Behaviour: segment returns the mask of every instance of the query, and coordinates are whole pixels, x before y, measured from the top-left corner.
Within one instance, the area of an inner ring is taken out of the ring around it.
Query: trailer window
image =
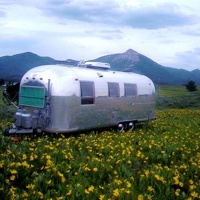
[[[89,104],[94,104],[94,96],[95,98],[94,89],[94,82],[82,81],[80,82],[81,94],[81,103],[82,105]]]
[[[120,96],[119,93],[119,83],[112,82],[108,82],[108,96],[111,97],[119,97]]]
[[[44,87],[30,86],[23,86],[20,88],[19,97],[19,105],[35,107],[44,108],[45,104],[45,89]]]
[[[135,84],[125,83],[124,86],[124,92],[125,92],[124,96],[129,97],[133,97],[137,96],[137,85]]]

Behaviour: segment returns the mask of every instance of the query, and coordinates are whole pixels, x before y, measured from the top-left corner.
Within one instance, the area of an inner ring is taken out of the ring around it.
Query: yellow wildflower
[[[114,182],[118,185],[122,184],[122,181],[120,180],[114,180]]]
[[[15,180],[15,175],[11,175],[13,176],[10,176],[10,180],[13,181]]]
[[[130,160],[129,161],[128,159],[127,164],[131,165],[132,164]]]
[[[127,188],[131,188],[131,183],[127,181],[126,184],[127,184]]]
[[[118,174],[117,171],[112,172],[116,175]]]
[[[10,182],[9,178],[8,180],[7,178],[5,182],[8,184]]]
[[[1,162],[0,163],[0,168],[3,168],[3,164],[5,163]]]
[[[99,185],[99,189],[103,190],[105,188]]]
[[[25,187],[29,189],[34,189],[35,186],[33,184],[29,184]]]
[[[183,182],[179,182],[179,186],[182,187],[183,187],[184,183],[183,185]]]
[[[147,190],[150,192],[152,192],[154,190],[153,187],[149,186],[148,186]]]
[[[29,164],[25,161],[23,161],[22,163],[22,167],[23,166],[27,168],[29,168]]]
[[[181,195],[180,194],[180,189],[176,189],[175,194],[177,196]]]
[[[79,183],[77,183],[76,186],[79,187],[82,185]]]
[[[194,181],[190,179],[189,182],[192,186],[194,182],[192,182]]]
[[[138,195],[138,200],[143,200],[144,199],[143,195],[139,194],[141,195]]]
[[[17,174],[18,173],[17,170],[13,169],[15,170],[10,170],[10,173],[13,174]]]
[[[63,197],[57,197],[56,200],[63,200]]]
[[[105,196],[106,195],[100,195],[99,200],[103,200]]]
[[[93,192],[94,188],[94,186],[92,184],[88,189],[89,192]]]
[[[7,154],[11,154],[12,153],[11,150],[7,149]]]
[[[64,183],[65,182],[65,178],[63,177],[61,177],[61,182]]]
[[[152,198],[149,194],[147,197],[147,200],[152,200]]]
[[[86,193],[84,194],[89,194],[90,193],[86,188],[84,192]]]
[[[34,156],[32,155],[30,155],[30,161],[33,161],[34,160]]]
[[[198,197],[198,192],[197,194],[194,190],[190,195],[191,197],[196,198]]]
[[[95,167],[94,169],[93,167],[93,171],[96,172],[99,170]]]
[[[70,190],[65,194],[68,196],[70,196],[72,192],[72,190]]]
[[[197,187],[194,185],[190,185],[189,188],[191,190],[193,190]]]
[[[43,193],[39,191],[38,193],[38,197],[41,199],[45,198],[43,197]]]
[[[24,198],[28,198],[28,196],[29,196],[27,192],[23,192],[22,197]]]
[[[120,190],[116,189],[114,190],[113,191],[113,196],[118,197],[119,195],[119,191]]]
[[[149,177],[149,170],[145,170],[145,172],[144,172],[147,178]]]
[[[174,177],[173,178],[174,182],[177,186],[179,183],[179,179],[178,181],[179,177],[180,176],[176,176]]]
[[[23,160],[27,159],[27,155],[25,154],[23,154],[22,159]]]
[[[91,171],[91,169],[90,168],[86,166],[84,169],[86,171]]]

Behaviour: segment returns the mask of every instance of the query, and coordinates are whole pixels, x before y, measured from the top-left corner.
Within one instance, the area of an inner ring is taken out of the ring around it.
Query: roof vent
[[[84,62],[86,63],[82,63],[78,66],[92,69],[96,69],[107,70],[111,68],[109,63],[97,62]]]

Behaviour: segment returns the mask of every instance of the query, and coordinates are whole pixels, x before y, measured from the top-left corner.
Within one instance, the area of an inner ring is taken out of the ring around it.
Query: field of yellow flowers
[[[48,135],[44,135],[39,137],[25,137],[19,142],[14,142],[9,138],[0,133],[0,199],[8,200],[15,199],[26,199],[35,200],[40,199],[51,200],[71,199],[69,200],[82,199],[80,200],[89,199],[124,199],[128,200],[157,199],[169,200],[176,199],[200,199],[200,109],[165,109],[156,111],[157,119],[147,124],[138,125],[133,131],[119,133],[112,131],[106,131],[99,133],[93,132],[85,134],[82,133],[75,136],[57,135],[53,137]],[[9,122],[4,121],[0,121],[0,128],[4,127]]]

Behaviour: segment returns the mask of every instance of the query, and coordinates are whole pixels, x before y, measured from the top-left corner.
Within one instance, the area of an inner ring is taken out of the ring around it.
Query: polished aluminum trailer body
[[[107,127],[118,126],[122,129],[127,128],[132,128],[133,123],[155,119],[155,88],[153,82],[145,76],[129,72],[110,71],[108,66],[98,65],[101,67],[95,67],[90,63],[90,68],[82,66],[75,67],[64,65],[48,65],[36,67],[28,71],[23,77],[20,84],[19,101],[19,108],[16,114],[15,128],[15,132],[24,132],[41,130],[47,132],[53,132],[62,133],[93,129]]]

